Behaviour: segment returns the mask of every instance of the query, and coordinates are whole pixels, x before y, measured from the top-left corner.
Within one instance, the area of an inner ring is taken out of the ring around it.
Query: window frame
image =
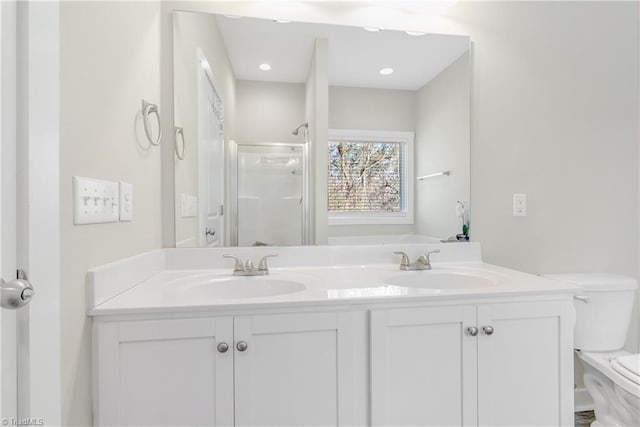
[[[378,213],[356,212],[351,213],[343,212],[332,213],[328,210],[328,225],[367,225],[400,224],[410,225],[414,223],[414,165],[413,158],[415,133],[408,131],[388,131],[345,129],[329,129],[326,149],[329,150],[329,144],[333,141],[360,142],[391,142],[404,144],[406,160],[403,165],[401,159],[401,185],[404,184],[406,198],[404,202],[405,210],[400,212]],[[329,190],[327,184],[327,198]]]

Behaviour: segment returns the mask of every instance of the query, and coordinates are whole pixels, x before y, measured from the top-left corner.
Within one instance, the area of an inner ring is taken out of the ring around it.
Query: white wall
[[[302,129],[297,137],[291,133],[293,129],[305,122],[305,83],[286,83],[237,80],[237,107],[236,111],[238,128],[236,139],[239,144],[262,142],[289,143],[300,143],[304,141]]]
[[[416,97],[416,127],[415,164],[416,176],[422,176],[442,171],[449,170],[451,174],[416,182],[416,234],[445,238],[462,233],[461,220],[455,214],[456,201],[468,202],[470,197],[470,73],[469,54],[465,53],[458,59],[418,91]]]
[[[173,163],[175,178],[175,241],[183,245],[198,246],[198,217],[182,218],[180,198],[183,193],[198,197],[198,108],[198,68],[197,48],[201,49],[211,68],[216,84],[216,89],[223,100],[225,109],[224,122],[225,140],[234,139],[236,131],[236,80],[214,15],[200,13],[176,12],[173,21],[173,45],[174,59],[173,63],[174,87],[174,122],[176,126],[183,127],[186,147],[184,160],[180,160],[173,156]],[[168,144],[173,144],[173,133],[165,139]]]
[[[638,112],[637,3],[542,3],[467,5],[459,20],[469,27],[474,43],[472,166],[472,204],[473,238],[482,241],[486,260],[528,271],[611,271],[636,275],[638,227],[637,194]],[[514,192],[527,192],[529,215],[525,218],[511,217],[511,197]],[[537,31],[542,20],[545,24],[544,31]]]
[[[309,146],[308,155],[308,169],[309,175],[307,180],[304,184],[308,198],[308,216],[309,224],[316,224],[316,204],[315,189],[311,184],[313,175],[315,177],[315,168],[312,162],[314,155],[313,151],[315,135],[315,116],[316,106],[315,93],[316,89],[315,82],[315,51],[312,56],[308,74],[305,84],[305,122],[309,124],[307,129]],[[309,226],[307,230],[307,236],[302,238],[311,244],[316,241],[315,236],[316,231],[314,227]]]
[[[160,4],[156,2],[132,3],[60,2],[60,119],[61,277],[62,425],[88,425],[92,424],[91,403],[91,322],[85,313],[85,274],[88,269],[120,258],[161,247],[160,148],[142,149],[136,138],[134,123],[143,98],[156,103],[160,101]],[[134,186],[134,222],[73,226],[72,175],[128,182]]]
[[[415,91],[348,87],[338,86],[329,86],[329,129],[350,129],[392,131],[407,131],[414,132],[416,127],[415,100]],[[342,236],[359,236],[393,234],[413,234],[415,230],[414,224],[408,225],[333,225],[328,227],[329,237]]]
[[[326,39],[317,39],[305,88],[305,117],[309,125],[309,158],[311,183],[310,188],[310,220],[314,227],[311,233],[311,241],[317,244],[328,244],[327,171],[328,163],[327,156],[329,113],[328,57],[328,43]]]
[[[391,131],[414,131],[416,126],[415,107],[415,91],[348,87],[338,86],[329,86],[329,129],[353,129]]]

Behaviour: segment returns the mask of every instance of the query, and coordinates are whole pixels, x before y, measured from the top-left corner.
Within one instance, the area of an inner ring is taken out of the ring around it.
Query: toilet
[[[630,322],[637,284],[636,278],[610,274],[554,274],[547,277],[571,283],[583,289],[575,298],[576,320],[574,335],[574,347],[584,369],[584,384],[594,401],[596,421],[592,425],[593,427],[610,426],[640,426],[640,354],[634,354],[622,349],[624,345]]]

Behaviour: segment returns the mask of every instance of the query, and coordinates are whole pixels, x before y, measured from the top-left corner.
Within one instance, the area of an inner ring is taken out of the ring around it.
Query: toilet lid
[[[614,363],[611,364],[615,371],[637,384],[640,384],[640,354],[629,354],[631,355],[620,356],[614,359]]]

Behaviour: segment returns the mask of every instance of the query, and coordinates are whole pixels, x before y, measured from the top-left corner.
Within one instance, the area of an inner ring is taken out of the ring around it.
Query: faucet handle
[[[223,257],[226,258],[234,259],[235,261],[234,272],[243,271],[244,271],[244,268],[243,263],[241,259],[235,256],[228,254],[224,254]]]
[[[440,253],[440,250],[438,249],[430,251],[429,251],[423,255],[426,259],[428,265],[430,265],[430,255],[437,253]]]
[[[261,271],[268,271],[267,259],[271,257],[276,257],[279,255],[277,254],[267,254],[260,259],[258,266],[258,270]]]
[[[402,258],[400,266],[402,268],[408,268],[410,264],[410,262],[409,258],[407,254],[401,251],[395,251],[394,254],[403,256],[402,257]]]

